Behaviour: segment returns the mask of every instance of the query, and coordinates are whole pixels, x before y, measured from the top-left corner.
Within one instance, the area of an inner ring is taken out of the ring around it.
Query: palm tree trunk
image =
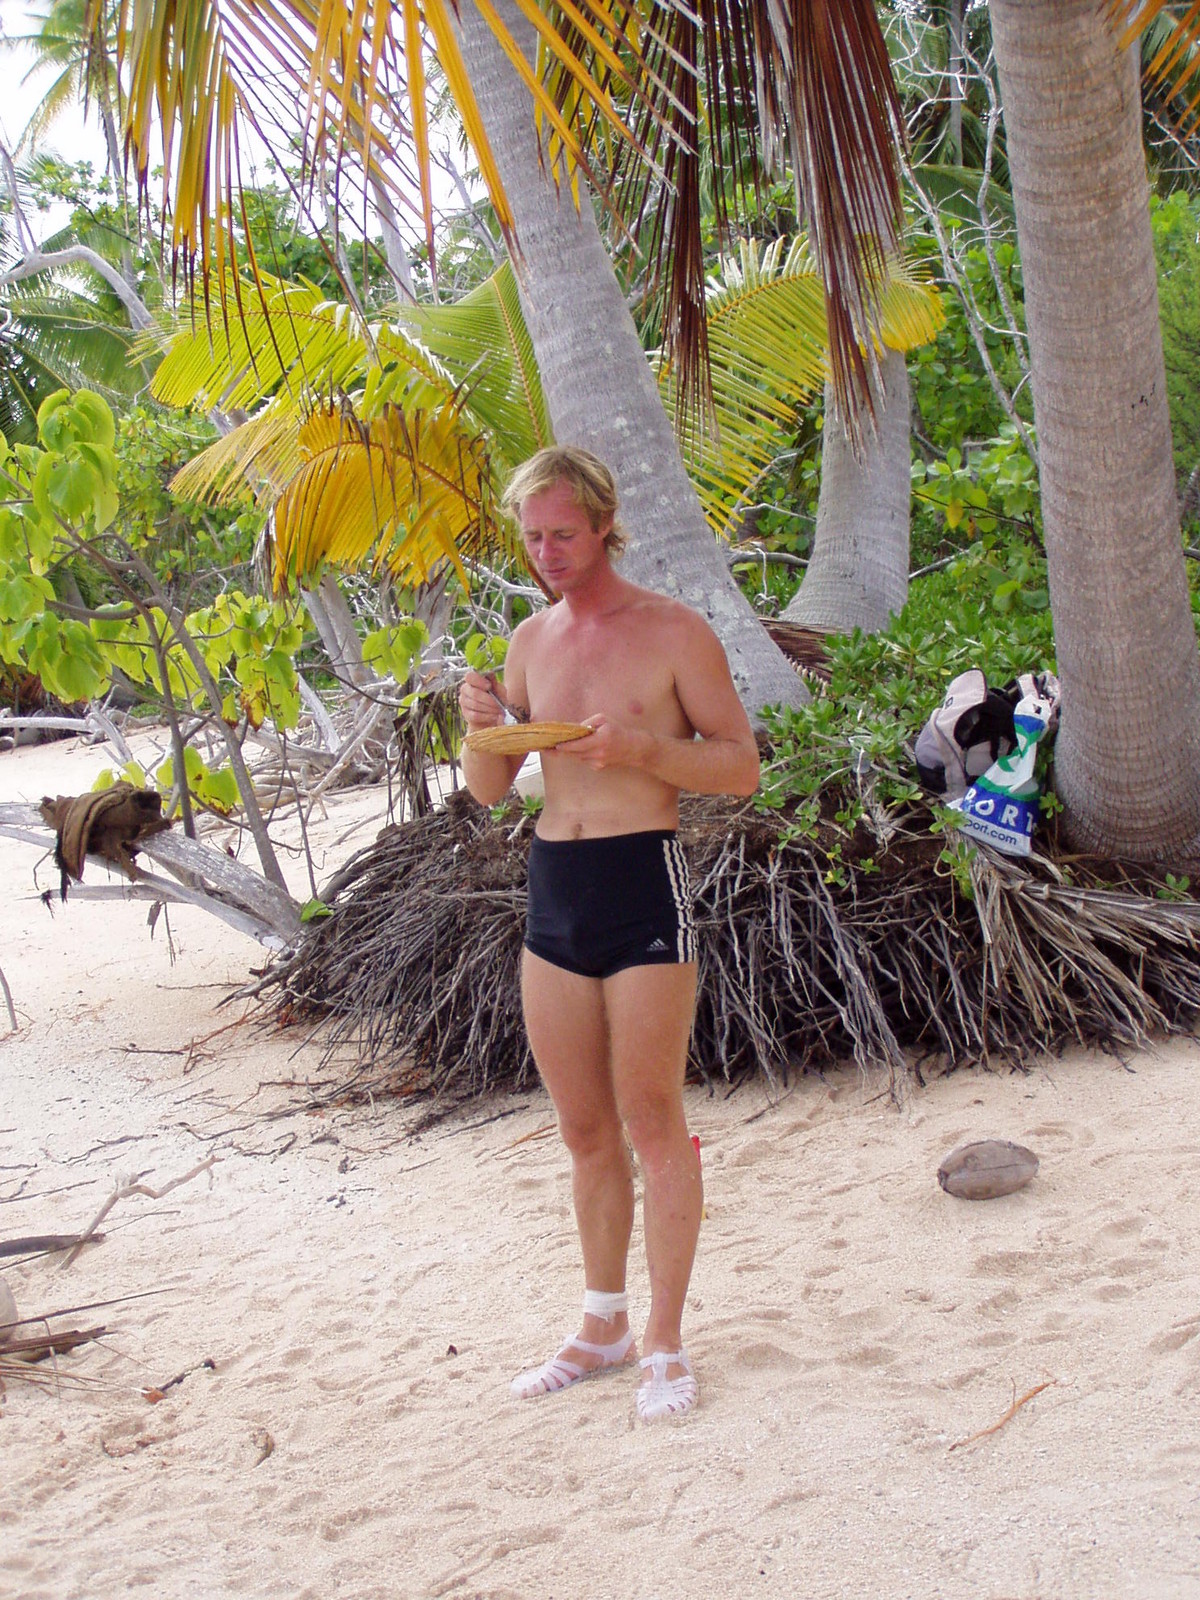
[[[1084,848],[1140,859],[1178,859],[1195,848],[1200,834],[1200,665],[1181,548],[1141,129],[1136,51],[1119,52],[1097,0],[991,0],[1024,279],[1049,579],[1063,698],[1055,777],[1071,839]]]
[[[513,264],[556,439],[590,448],[610,465],[618,480],[624,524],[631,539],[621,570],[635,581],[681,599],[705,616],[723,642],[740,696],[752,715],[767,703],[797,703],[807,697],[798,676],[770,639],[728,572],[683,465],[671,425],[586,195],[578,213],[566,188],[560,198],[540,167],[530,98],[475,4],[466,4],[459,11],[464,57],[516,224],[521,251]],[[498,0],[497,9],[512,33],[532,57],[532,33],[510,0]]]
[[[951,162],[956,165],[963,165],[963,142],[962,125],[964,55],[963,50],[964,0],[948,0],[948,80],[950,149],[949,153]]]
[[[891,616],[902,609],[907,599],[911,492],[909,425],[910,393],[904,354],[888,349],[881,360],[882,391],[876,390],[875,432],[864,434],[862,458],[858,458],[833,406],[832,385],[826,385],[820,490],[812,556],[802,584],[783,614],[784,619],[827,632],[848,633],[857,628],[868,634],[885,628]]]

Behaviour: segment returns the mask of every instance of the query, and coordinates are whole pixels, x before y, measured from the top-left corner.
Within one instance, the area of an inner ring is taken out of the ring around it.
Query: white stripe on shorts
[[[686,857],[676,836],[663,841],[665,864],[677,915],[677,957],[680,963],[694,962],[697,956],[695,930],[691,901],[690,880]]]

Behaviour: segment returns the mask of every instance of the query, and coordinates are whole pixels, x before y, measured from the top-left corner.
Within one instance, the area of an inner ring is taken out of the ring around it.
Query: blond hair
[[[568,484],[575,501],[589,516],[593,529],[597,530],[604,520],[612,517],[612,526],[603,543],[611,555],[619,555],[626,547],[627,539],[617,519],[618,497],[614,476],[604,462],[587,450],[573,446],[552,446],[539,451],[517,468],[503,495],[502,510],[517,520],[526,500],[561,483]]]

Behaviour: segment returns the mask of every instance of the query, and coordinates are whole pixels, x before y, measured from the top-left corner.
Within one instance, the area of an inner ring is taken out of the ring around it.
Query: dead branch
[[[6,1361],[10,1360],[31,1363],[38,1362],[54,1355],[66,1353],[85,1343],[94,1342],[106,1333],[104,1325],[85,1330],[77,1329],[31,1336],[6,1341],[0,1349],[0,1355]]]
[[[94,1240],[96,1228],[120,1200],[139,1194],[157,1200],[206,1171],[210,1170],[222,1158],[214,1153],[179,1177],[170,1181],[158,1189],[136,1182],[118,1185],[62,1263],[64,1267],[71,1266],[85,1244]]]
[[[999,1431],[1013,1418],[1022,1407],[1046,1389],[1056,1384],[1058,1380],[1052,1379],[1037,1385],[1019,1398],[1015,1398],[1015,1382],[1013,1386],[1014,1400],[1010,1407],[996,1423],[952,1444],[948,1448],[948,1452],[967,1446]]]
[[[174,881],[139,867],[137,880],[111,884],[71,884],[68,897],[82,900],[133,899],[196,905],[271,948],[281,950],[289,948],[300,931],[299,908],[287,892],[221,851],[170,830],[137,841],[137,852],[173,874]],[[50,850],[54,834],[46,827],[36,806],[10,802],[0,804],[0,834]],[[87,856],[94,869],[112,870],[112,864],[99,857]]]
[[[0,1241],[0,1258],[56,1252],[86,1242],[100,1242],[105,1235],[94,1233],[86,1236],[81,1234],[24,1236]]]
[[[18,1032],[18,1024],[10,988],[1,967],[0,969],[0,991],[2,991],[10,1023],[10,1032]]]

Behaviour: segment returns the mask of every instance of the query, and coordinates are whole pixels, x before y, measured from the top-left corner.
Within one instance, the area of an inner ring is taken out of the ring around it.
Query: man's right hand
[[[505,719],[505,702],[494,675],[486,675],[469,669],[459,688],[459,705],[468,731],[475,731],[502,724]]]

